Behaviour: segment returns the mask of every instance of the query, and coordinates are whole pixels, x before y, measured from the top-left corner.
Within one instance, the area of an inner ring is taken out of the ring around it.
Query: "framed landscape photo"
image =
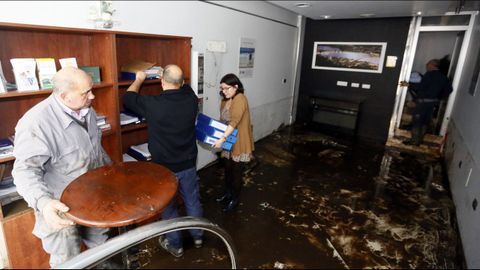
[[[363,72],[376,73],[382,73],[387,43],[383,42],[314,42],[312,62],[312,69],[338,70],[341,71]]]

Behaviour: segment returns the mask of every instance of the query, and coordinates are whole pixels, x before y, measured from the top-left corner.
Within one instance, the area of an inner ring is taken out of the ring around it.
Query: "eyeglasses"
[[[227,87],[223,88],[225,87],[220,87],[221,92],[222,91],[226,91],[232,88],[233,88],[233,86],[229,86]]]

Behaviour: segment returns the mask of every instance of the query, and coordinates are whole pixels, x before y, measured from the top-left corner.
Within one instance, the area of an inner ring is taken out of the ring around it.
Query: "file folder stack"
[[[217,120],[211,118],[206,115],[199,113],[197,118],[196,129],[196,134],[197,140],[207,144],[212,145],[216,141],[223,137],[225,132],[227,128],[227,125]],[[221,148],[228,151],[231,151],[235,142],[237,141],[237,137],[238,130],[234,128],[234,130],[226,139]]]

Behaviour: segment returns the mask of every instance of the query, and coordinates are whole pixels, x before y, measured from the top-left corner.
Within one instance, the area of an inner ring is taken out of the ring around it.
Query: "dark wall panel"
[[[311,114],[311,107],[308,101],[310,96],[315,96],[338,99],[348,101],[362,101],[361,110],[357,126],[357,135],[365,139],[383,142],[387,140],[389,124],[393,110],[397,85],[411,18],[403,18],[367,19],[341,20],[314,20],[308,19],[306,24],[298,107],[297,112],[297,121],[305,122],[310,120]],[[314,41],[355,42],[387,42],[386,56],[397,56],[397,62],[396,67],[392,68],[385,67],[385,61],[382,73],[371,73],[327,70],[311,69]],[[371,89],[353,88],[349,87],[351,82],[371,84]],[[338,80],[350,82],[347,87],[336,86]]]

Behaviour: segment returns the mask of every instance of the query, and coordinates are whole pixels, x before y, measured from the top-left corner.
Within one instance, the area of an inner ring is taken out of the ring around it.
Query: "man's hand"
[[[64,217],[62,217],[64,213],[68,212],[69,208],[64,204],[58,200],[52,199],[45,205],[41,211],[44,219],[49,227],[57,231],[69,226],[74,225],[74,222]]]
[[[142,82],[143,84],[143,82],[146,78],[146,73],[143,71],[137,71],[136,74],[136,80]]]
[[[401,81],[400,84],[400,86],[404,87],[408,87],[409,85],[410,84],[406,81]]]
[[[131,84],[127,90],[128,91],[134,92],[138,93],[141,86],[143,82],[146,78],[146,73],[143,71],[137,71],[136,74],[136,78],[132,84]]]

